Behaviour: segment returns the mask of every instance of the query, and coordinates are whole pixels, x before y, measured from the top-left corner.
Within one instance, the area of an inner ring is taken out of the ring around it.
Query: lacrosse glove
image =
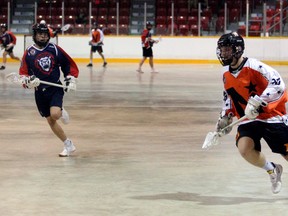
[[[232,127],[228,127],[228,128],[222,131],[222,129],[229,125],[233,122],[233,115],[231,112],[230,114],[222,116],[220,114],[220,116],[217,122],[216,127],[216,132],[221,132],[221,135],[225,135],[230,133],[232,131]]]
[[[74,76],[68,75],[64,80],[66,88],[65,87],[65,92],[69,92],[71,90],[76,90],[76,78]]]
[[[247,118],[251,120],[256,119],[256,118],[259,114],[259,110],[261,107],[262,105],[263,107],[267,106],[267,102],[266,102],[257,95],[250,97],[246,106],[245,110],[245,114],[247,117]]]

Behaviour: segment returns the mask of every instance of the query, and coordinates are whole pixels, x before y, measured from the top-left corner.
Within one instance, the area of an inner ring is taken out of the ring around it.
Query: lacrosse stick
[[[227,129],[231,127],[231,128],[242,121],[247,118],[245,115],[244,116],[234,122],[233,122],[227,126],[220,130],[222,131],[218,132],[208,132],[208,133],[205,138],[204,142],[202,146],[202,149],[208,149],[213,146],[218,145],[222,142],[220,142],[220,137],[224,135],[223,131],[224,132]]]
[[[11,73],[6,75],[6,77],[7,81],[11,82],[11,83],[23,85],[24,84],[22,80],[22,79],[19,78],[18,74],[17,74],[13,72]],[[56,87],[64,88],[64,89],[68,88],[68,89],[76,91],[76,86],[75,88],[63,85],[50,82],[40,80],[40,83],[43,84],[44,84]]]
[[[64,25],[61,29],[61,31],[65,31],[64,32],[68,30],[71,26],[70,24],[68,24]]]

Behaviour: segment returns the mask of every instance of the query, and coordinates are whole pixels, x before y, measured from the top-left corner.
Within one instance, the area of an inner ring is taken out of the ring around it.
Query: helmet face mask
[[[217,43],[217,45],[216,54],[220,62],[223,66],[230,65],[232,64],[235,59],[236,63],[235,63],[236,65],[239,59],[242,55],[244,51],[245,47],[243,38],[235,32],[231,33],[225,34],[221,36]]]
[[[36,44],[40,47],[44,47],[48,44],[50,39],[50,35],[49,30],[46,24],[35,24],[33,27],[33,39],[35,43]]]

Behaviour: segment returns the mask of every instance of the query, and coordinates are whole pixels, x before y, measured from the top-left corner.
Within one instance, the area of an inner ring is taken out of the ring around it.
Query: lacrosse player
[[[103,54],[103,50],[102,46],[105,44],[103,44],[104,36],[103,31],[99,28],[97,23],[93,23],[93,28],[91,33],[92,37],[90,41],[89,42],[90,47],[91,45],[90,52],[90,63],[86,66],[89,67],[93,67],[93,53],[95,53],[97,51],[101,57],[103,61],[103,67],[106,67],[107,63],[104,55]]]
[[[5,49],[4,50],[3,55],[3,64],[0,68],[0,70],[4,70],[6,68],[7,56],[8,55],[13,59],[20,61],[21,61],[20,58],[15,56],[13,52],[14,47],[16,44],[16,36],[11,32],[7,30],[7,25],[5,24],[1,24],[0,39],[1,48]]]
[[[146,29],[143,30],[141,37],[142,45],[143,57],[139,64],[139,66],[137,70],[136,71],[140,73],[144,73],[143,72],[141,68],[147,58],[149,58],[149,64],[151,68],[152,72],[151,70],[152,73],[158,72],[154,69],[153,52],[152,48],[154,43],[158,43],[160,41],[156,40],[153,40],[152,37],[151,30],[153,26],[150,22],[147,22],[146,25]]]
[[[21,66],[19,70],[19,75],[22,77],[25,88],[35,88],[35,99],[37,107],[41,116],[46,118],[49,125],[53,132],[60,140],[64,142],[64,150],[58,155],[61,157],[69,156],[76,149],[71,140],[68,139],[61,126],[56,121],[60,119],[66,125],[69,121],[69,116],[67,112],[63,107],[63,101],[64,91],[68,92],[72,87],[76,87],[76,79],[79,73],[78,67],[71,57],[61,48],[53,43],[49,43],[50,37],[49,30],[46,24],[37,24],[33,26],[33,37],[34,45],[28,47],[23,56]],[[62,84],[60,80],[60,66],[65,78],[64,81],[67,88],[65,89],[40,83],[40,80],[58,84]]]
[[[245,47],[243,38],[235,32],[232,32],[221,36],[217,44],[217,56],[220,62],[224,66],[223,71],[224,95],[222,111],[217,123],[217,132],[232,122],[232,116],[239,118],[245,115],[247,118],[240,123],[236,138],[236,145],[241,155],[246,161],[255,166],[266,170],[270,177],[272,185],[271,189],[273,193],[279,193],[282,185],[281,181],[281,177],[283,169],[281,165],[268,161],[261,151],[261,145],[260,140],[263,138],[269,146],[272,152],[280,154],[288,161],[288,130],[285,104],[287,101],[287,94],[285,85],[282,78],[276,70],[260,61],[252,58],[243,57],[243,53]],[[232,128],[230,127],[225,133],[229,133]]]

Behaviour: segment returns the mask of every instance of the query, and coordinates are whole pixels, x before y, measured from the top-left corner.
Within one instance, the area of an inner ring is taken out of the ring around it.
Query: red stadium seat
[[[127,16],[119,16],[119,24],[123,24],[128,25],[129,23],[129,17]]]
[[[159,35],[166,35],[167,33],[167,29],[166,25],[158,24],[156,26],[156,34]]]
[[[115,25],[117,21],[116,16],[108,16],[107,22],[109,23],[107,24],[111,24]]]
[[[119,26],[119,34],[124,35],[125,35],[129,34],[129,30],[128,25],[122,24],[120,25]]]
[[[166,25],[167,22],[166,17],[167,16],[157,16],[155,20],[157,25],[159,24]]]
[[[191,25],[190,27],[191,35],[195,36],[199,36],[198,35],[199,30],[198,25]]]
[[[119,9],[119,16],[124,16],[129,17],[130,15],[130,9],[128,8],[123,8]]]
[[[189,16],[188,19],[188,24],[191,25],[198,25],[198,16]]]
[[[156,13],[157,16],[167,16],[167,12],[166,8],[157,8]]]
[[[209,23],[210,21],[208,17],[203,16],[202,18],[201,16],[201,29],[204,31],[209,31],[210,30],[209,27]]]
[[[225,18],[223,17],[218,17],[216,21],[216,33],[223,32],[224,32],[225,20]]]
[[[238,22],[240,18],[240,10],[237,8],[232,8],[229,12],[229,21],[232,22]]]
[[[181,16],[188,17],[189,13],[189,12],[188,8],[179,8],[178,10],[178,14],[177,12],[178,16]]]
[[[108,8],[99,8],[98,11],[98,16],[107,16],[108,14]]]
[[[116,33],[116,25],[114,24],[109,24],[108,23],[107,28],[110,32],[111,35],[115,35]]]
[[[184,36],[188,36],[189,32],[189,28],[188,25],[179,25],[179,34]]]
[[[261,30],[261,28],[259,24],[252,24],[251,26],[250,24],[249,31],[249,36],[260,36]]]
[[[176,16],[176,23],[179,25],[186,25],[187,23],[187,17],[182,16],[178,16],[177,18]]]

